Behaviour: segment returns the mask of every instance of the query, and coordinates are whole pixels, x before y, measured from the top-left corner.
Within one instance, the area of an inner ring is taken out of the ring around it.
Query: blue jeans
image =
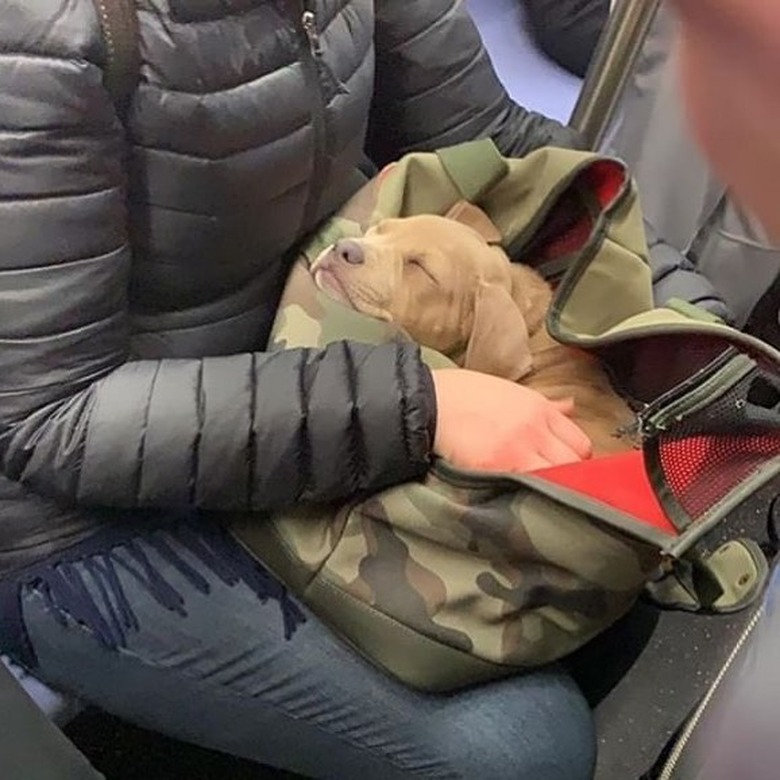
[[[229,582],[192,554],[192,539],[185,546],[171,533],[163,548],[138,535],[131,548],[113,548],[112,596],[94,575],[98,567],[105,569],[106,556],[74,561],[64,580],[86,588],[102,618],[77,619],[42,586],[30,584],[21,591],[21,616],[38,663],[35,672],[45,681],[130,722],[183,740],[313,778],[397,780],[401,778],[507,780],[587,780],[592,777],[595,741],[589,708],[573,682],[559,670],[545,670],[446,696],[425,695],[408,689],[371,667],[337,639],[317,619],[284,597],[262,603],[244,580]],[[115,623],[121,626],[119,641],[107,644],[99,629]]]

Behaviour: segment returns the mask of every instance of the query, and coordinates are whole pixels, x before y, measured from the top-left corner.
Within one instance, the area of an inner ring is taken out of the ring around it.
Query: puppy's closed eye
[[[404,263],[405,269],[409,269],[413,272],[420,272],[432,282],[437,285],[439,285],[438,279],[433,275],[422,258],[418,256],[413,256],[405,258]]]

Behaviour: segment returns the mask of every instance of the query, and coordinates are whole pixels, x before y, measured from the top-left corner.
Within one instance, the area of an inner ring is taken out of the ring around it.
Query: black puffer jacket
[[[375,159],[491,135],[505,153],[519,155],[543,144],[572,142],[570,131],[515,106],[498,83],[464,6],[456,0],[314,0],[305,5],[315,14],[317,40],[308,40],[302,24],[303,2],[290,0],[138,0],[143,66],[129,117],[129,145],[101,81],[105,50],[92,0],[0,0],[0,574],[81,539],[121,509],[158,509],[265,510],[295,501],[334,499],[419,475],[427,464],[434,407],[430,377],[413,347],[339,344],[324,351],[262,352],[293,244],[362,183],[356,167],[369,134]]]

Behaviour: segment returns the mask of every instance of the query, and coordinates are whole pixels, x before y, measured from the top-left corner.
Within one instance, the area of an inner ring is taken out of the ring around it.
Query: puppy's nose
[[[346,239],[337,242],[334,248],[336,255],[342,260],[350,264],[355,265],[363,264],[365,259],[363,250],[360,244],[353,240]]]

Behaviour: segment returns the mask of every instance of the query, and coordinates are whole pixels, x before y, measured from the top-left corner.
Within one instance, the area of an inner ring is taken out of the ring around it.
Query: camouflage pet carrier
[[[757,597],[767,572],[763,554],[753,542],[736,539],[714,551],[705,548],[704,537],[757,489],[780,475],[780,353],[681,301],[655,309],[639,206],[632,182],[621,162],[585,153],[544,148],[520,160],[507,160],[486,140],[433,153],[411,153],[370,182],[308,243],[291,275],[279,311],[270,348],[316,347],[341,339],[378,343],[405,337],[399,329],[346,308],[320,293],[307,269],[323,248],[341,237],[355,237],[382,218],[426,213],[445,214],[463,199],[482,208],[499,230],[511,259],[535,265],[559,282],[546,325],[556,340],[595,353],[608,369],[616,387],[636,411],[635,448],[627,453],[522,475],[464,472],[437,461],[427,477],[339,507],[302,506],[262,521],[252,516],[236,521],[234,533],[337,633],[370,660],[411,686],[440,692],[553,661],[575,650],[625,614],[646,587],[658,601],[686,609],[731,612]],[[449,365],[445,357],[424,349],[431,366]]]

